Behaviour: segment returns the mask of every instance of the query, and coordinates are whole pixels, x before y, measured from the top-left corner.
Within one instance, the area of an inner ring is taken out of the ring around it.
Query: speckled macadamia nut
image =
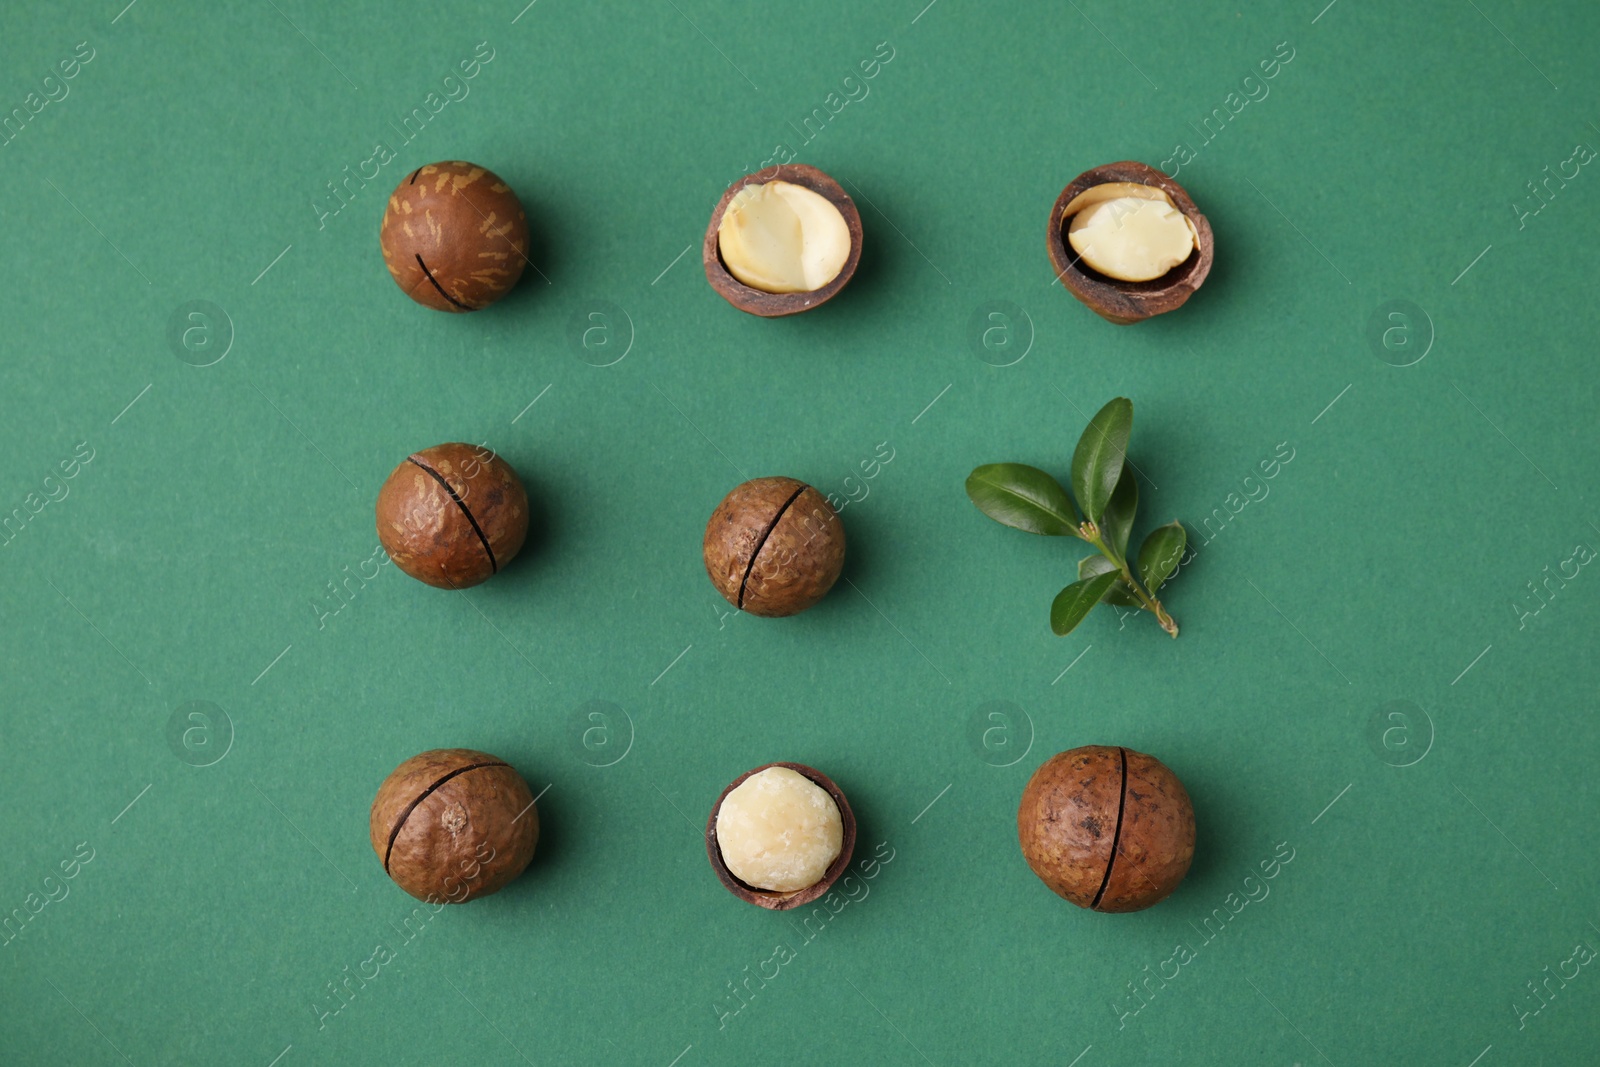
[[[1086,746],[1058,754],[1039,767],[1025,787],[1018,813],[1018,832],[1022,853],[1030,868],[1051,890],[1080,907],[1107,912],[1130,912],[1149,907],[1170,895],[1187,873],[1194,853],[1195,823],[1191,801],[1177,776],[1156,758],[1120,747]]]
[[[438,588],[462,589],[482,583],[514,558],[524,543],[530,518],[527,495],[514,470],[492,451],[463,443],[446,443],[415,453],[395,468],[380,490],[376,507],[377,531],[382,545],[395,564],[412,577]]]
[[[427,751],[401,763],[381,784],[371,808],[369,828],[371,844],[389,876],[412,897],[436,903],[461,903],[498,891],[525,870],[533,857],[539,834],[539,820],[528,785],[514,769],[492,755],[466,748]]]
[[[846,540],[841,520],[823,495],[801,481],[784,477],[757,478],[737,486],[721,501],[709,520],[703,542],[704,563],[713,585],[732,605],[752,614],[770,617],[790,616],[813,606],[831,589],[843,567]]]
[[[445,312],[477,311],[499,300],[515,285],[528,261],[528,232],[523,206],[509,186],[490,171],[468,162],[448,161],[422,166],[392,192],[381,224],[380,241],[386,265],[400,289],[419,304]]]
[[[750,776],[724,797],[716,815],[716,830],[725,865],[738,879],[755,888],[790,893],[817,883],[838,855],[842,844],[842,820],[837,806],[827,792],[794,770],[775,765]]]

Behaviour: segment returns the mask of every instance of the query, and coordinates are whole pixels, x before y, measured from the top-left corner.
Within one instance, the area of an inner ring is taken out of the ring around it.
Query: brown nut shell
[[[859,211],[838,183],[823,171],[805,164],[783,164],[744,176],[727,188],[714,209],[704,239],[702,256],[705,273],[713,289],[737,309],[762,317],[783,317],[812,309],[831,299],[849,282],[859,263],[862,240],[862,227]],[[747,185],[772,182],[783,181],[811,190],[831,203],[840,211],[850,236],[850,251],[838,274],[821,288],[811,291],[788,293],[771,293],[745,285],[728,271],[720,255],[719,232],[725,212],[734,195]]]
[[[1098,166],[1079,175],[1064,189],[1053,206],[1047,229],[1047,250],[1058,279],[1081,302],[1109,321],[1123,326],[1180,308],[1207,278],[1213,262],[1214,238],[1209,223],[1180,184],[1157,169],[1136,161],[1125,161]],[[1115,182],[1127,182],[1155,187],[1163,191],[1195,228],[1196,246],[1187,259],[1160,277],[1147,282],[1130,282],[1109,278],[1083,263],[1065,237],[1070,218],[1063,212],[1080,194],[1095,186]]]
[[[444,161],[423,166],[403,180],[390,196],[380,229],[380,243],[388,269],[400,289],[420,305],[451,313],[479,310],[497,301],[515,285],[528,261],[528,229],[522,204],[508,185],[488,169],[463,161]]]
[[[464,443],[445,443],[415,453],[395,468],[381,488],[376,505],[376,523],[380,542],[394,563],[409,575],[434,587],[460,589],[483,583],[516,556],[525,541],[530,517],[526,491],[513,469],[494,452]]]
[[[1086,746],[1053,756],[1038,768],[1024,789],[1018,813],[1018,834],[1023,856],[1034,873],[1054,892],[1080,907],[1106,912],[1130,912],[1153,906],[1176,889],[1192,863],[1196,825],[1191,801],[1176,775],[1153,756],[1114,746]]]
[[[393,881],[413,897],[435,903],[461,903],[496,892],[524,871],[533,857],[539,834],[538,816],[528,785],[512,767],[490,754],[466,748],[426,751],[403,762],[382,782],[371,808],[369,828],[372,847]]]
[[[757,616],[772,617],[790,616],[817,604],[832,587],[842,570],[846,546],[842,521],[823,495],[805,483],[786,477],[755,478],[734,488],[715,509],[707,525],[703,543],[704,563],[714,586],[734,606]]]
[[[852,856],[857,830],[855,818],[845,795],[829,777],[809,766],[791,762],[773,762],[756,767],[740,775],[723,790],[712,807],[705,830],[706,847],[711,866],[724,887],[745,902],[770,910],[786,910],[808,904],[826,894],[848,868]],[[779,892],[752,887],[739,879],[728,869],[723,859],[716,833],[717,817],[725,797],[749,777],[770,767],[782,767],[795,771],[826,791],[833,799],[841,815],[842,837],[840,852],[819,881],[802,889],[789,892]]]

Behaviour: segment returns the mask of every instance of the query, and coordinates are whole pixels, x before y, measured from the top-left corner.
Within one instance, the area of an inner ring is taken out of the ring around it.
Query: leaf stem
[[[1118,568],[1122,578],[1140,602],[1141,608],[1154,614],[1163,630],[1176,639],[1179,632],[1178,626],[1164,608],[1158,599],[1149,593],[1136,581],[1126,560],[1113,551],[1101,538],[1099,528],[1092,522],[1086,521],[1080,528],[1079,537],[1092,545]]]

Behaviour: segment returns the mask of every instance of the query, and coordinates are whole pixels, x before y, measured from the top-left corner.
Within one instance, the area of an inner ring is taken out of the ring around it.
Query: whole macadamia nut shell
[[[380,229],[380,244],[388,270],[401,290],[419,304],[441,311],[456,313],[478,310],[496,302],[515,285],[528,261],[528,233],[524,208],[511,188],[490,170],[464,161],[444,161],[423,166],[404,179],[389,198]]]
[[[1115,746],[1087,746],[1057,754],[1039,767],[1024,788],[1017,819],[1020,847],[1030,868],[1054,892],[1078,906],[1104,912],[1130,912],[1149,907],[1169,895],[1183,879],[1193,858],[1196,825],[1191,800],[1176,775],[1155,757]]]
[[[426,751],[403,762],[382,783],[372,805],[369,822],[370,843],[389,876],[411,896],[431,902],[461,903],[494,893],[524,871],[533,857],[539,834],[539,819],[528,785],[514,769],[493,755],[467,748]]]
[[[440,588],[463,589],[484,582],[517,555],[525,541],[530,518],[527,494],[515,472],[499,455],[465,443],[446,443],[415,453],[397,466],[381,487],[376,506],[377,533],[386,553],[401,570],[424,583]]]
[[[842,520],[820,492],[800,481],[785,477],[755,478],[736,487],[718,504],[707,525],[703,543],[704,563],[713,585],[734,606],[757,616],[778,617],[796,614],[818,603],[835,584],[843,567],[846,545]]]

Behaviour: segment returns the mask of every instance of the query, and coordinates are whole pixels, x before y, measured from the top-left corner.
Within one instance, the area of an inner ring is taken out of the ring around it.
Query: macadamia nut
[[[824,287],[839,274],[851,252],[850,232],[839,209],[818,193],[787,181],[748,185],[737,192],[725,211],[718,230],[719,252],[728,272],[748,287],[772,293],[810,292]]]
[[[1109,278],[1132,282],[1153,281],[1185,261],[1196,247],[1197,236],[1192,224],[1161,189],[1136,183],[1122,182],[1094,186],[1073,200],[1064,213],[1073,215],[1068,230],[1069,243],[1087,265]]]
[[[1017,817],[1019,841],[1025,862],[1052,891],[1081,908],[1113,913],[1138,911],[1158,903],[1178,887],[1192,864],[1197,829],[1191,800],[1178,777],[1155,757],[1122,747],[1089,745],[1058,754],[1039,766],[1024,789]]]
[[[800,481],[785,477],[764,477],[745,482],[731,490],[712,513],[703,541],[703,556],[708,575],[719,592],[738,609],[763,617],[786,617],[811,608],[827,594],[841,573],[847,547],[842,520],[820,492]]]
[[[790,768],[773,766],[753,774],[725,796],[716,815],[716,835],[725,865],[738,879],[755,888],[790,893],[817,884],[840,853],[844,836],[839,808],[828,792]]]

